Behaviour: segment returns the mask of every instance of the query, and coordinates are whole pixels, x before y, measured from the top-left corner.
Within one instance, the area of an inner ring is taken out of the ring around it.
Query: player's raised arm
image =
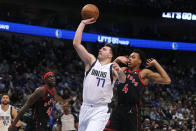
[[[154,59],[148,59],[146,65],[147,63],[147,67],[149,67],[153,66],[157,69],[158,73],[152,71],[148,69],[144,69],[143,72],[145,72],[145,74],[146,78],[153,82],[163,84],[169,84],[171,83],[171,79],[170,78],[166,72],[158,62]]]
[[[128,61],[128,56],[118,56],[113,62],[119,63],[123,63],[123,64],[127,65]]]
[[[91,19],[82,20],[77,29],[75,35],[73,42],[73,45],[82,61],[86,64],[84,65],[87,66],[89,65],[90,66],[96,59],[93,55],[89,53],[81,43],[82,38],[82,34],[84,29],[87,24],[91,24],[95,22],[93,17],[92,19],[91,17]]]

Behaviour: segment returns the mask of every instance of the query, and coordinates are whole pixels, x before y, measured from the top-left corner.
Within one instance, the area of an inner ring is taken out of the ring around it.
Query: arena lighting
[[[177,50],[192,51],[196,51],[196,43],[188,43],[178,42],[162,41],[148,40],[138,39],[134,39],[118,37],[109,36],[101,35],[97,34],[83,33],[83,36],[82,41],[90,42],[107,43],[118,44],[126,46],[136,47],[147,48],[162,49]],[[43,36],[52,37],[56,38],[69,39],[73,40],[75,32],[75,31],[66,30],[51,28],[44,27],[38,26],[34,26],[22,24],[0,21],[0,29],[1,31],[5,31],[19,33],[34,35]]]

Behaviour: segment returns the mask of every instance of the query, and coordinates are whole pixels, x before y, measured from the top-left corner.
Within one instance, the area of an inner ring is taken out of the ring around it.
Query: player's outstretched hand
[[[91,19],[82,20],[82,24],[83,22],[86,26],[88,24],[92,24],[96,22],[97,21],[93,18],[89,18]]]
[[[121,69],[120,66],[115,62],[113,62],[113,69],[117,71],[118,73]]]
[[[146,66],[148,68],[154,66],[157,62],[155,59],[151,58],[149,59],[147,59]]]

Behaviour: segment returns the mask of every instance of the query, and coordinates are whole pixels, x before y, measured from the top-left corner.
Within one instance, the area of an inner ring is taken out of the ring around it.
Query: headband
[[[46,79],[46,77],[50,74],[55,74],[52,72],[47,72],[44,76],[43,78]]]

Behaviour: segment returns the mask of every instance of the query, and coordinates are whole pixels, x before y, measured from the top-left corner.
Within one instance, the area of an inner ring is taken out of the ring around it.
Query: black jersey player
[[[26,102],[18,114],[18,115],[9,128],[8,131],[15,131],[16,129],[15,127],[18,120],[20,120],[24,114],[26,110],[32,107],[32,122],[27,124],[27,126],[26,130],[31,131],[48,131],[49,129],[47,125],[47,123],[49,120],[49,116],[51,111],[54,104],[54,100],[58,100],[57,101],[62,104],[64,103],[64,100],[58,95],[55,87],[56,85],[56,81],[55,76],[53,72],[48,72],[44,75],[44,79],[46,84],[36,89]]]
[[[164,69],[161,66],[155,59],[148,59],[146,63],[147,67],[152,67],[152,66],[156,68],[157,72],[154,72],[149,69],[145,68],[146,69],[141,69],[141,65],[145,62],[145,58],[144,53],[140,50],[135,50],[129,55],[131,56],[127,57],[121,56],[116,59],[115,62],[127,63],[128,67],[123,67],[119,69],[123,70],[126,75],[126,79],[125,83],[119,83],[121,82],[116,83],[117,89],[118,104],[112,113],[108,122],[104,130],[105,131],[140,131],[140,105],[143,87],[144,88],[150,81],[162,84],[170,84],[171,80]]]

